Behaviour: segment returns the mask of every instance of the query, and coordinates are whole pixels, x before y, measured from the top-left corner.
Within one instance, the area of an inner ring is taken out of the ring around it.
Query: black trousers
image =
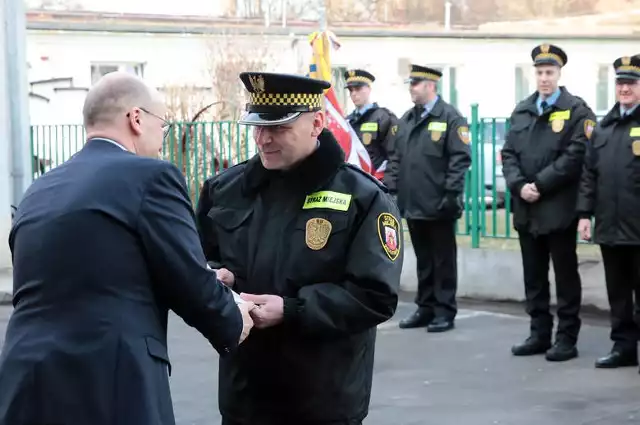
[[[418,289],[415,303],[420,307],[424,308],[433,313],[435,317],[439,317],[449,320],[453,320],[457,313],[457,303],[456,299],[457,287],[457,245],[455,235],[455,220],[439,220],[435,221],[423,220],[407,220],[410,236],[417,260]]]
[[[581,324],[579,316],[582,298],[582,291],[581,280],[578,270],[576,227],[571,226],[566,230],[545,235],[535,236],[525,231],[519,231],[519,238],[523,265],[526,302],[526,309],[531,318],[531,336],[551,340],[553,328],[553,317],[550,312],[549,260],[553,265],[556,283],[557,310],[558,320],[557,338],[573,344],[577,342]]]
[[[601,245],[607,291],[610,307],[611,329],[610,336],[614,344],[614,351],[637,351],[637,343],[640,337],[640,246],[613,246]]]

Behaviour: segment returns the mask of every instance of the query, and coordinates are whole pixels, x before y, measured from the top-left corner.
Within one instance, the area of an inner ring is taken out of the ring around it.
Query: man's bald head
[[[116,72],[105,75],[94,85],[86,96],[83,112],[84,125],[86,130],[88,139],[98,138],[109,139],[117,142],[126,149],[140,156],[157,157],[162,148],[169,124],[163,117],[166,113],[166,108],[157,90],[148,86],[142,79],[126,73]]]
[[[128,110],[134,107],[145,107],[149,108],[152,103],[159,101],[153,90],[140,78],[124,72],[113,72],[102,77],[89,91],[86,97],[83,109],[84,127],[89,128],[107,126],[115,123],[118,116],[125,115]]]

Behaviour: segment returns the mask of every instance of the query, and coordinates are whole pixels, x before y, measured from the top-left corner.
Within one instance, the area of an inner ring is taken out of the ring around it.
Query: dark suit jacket
[[[207,270],[183,176],[175,166],[167,162],[136,156],[105,140],[94,139],[68,161],[36,180],[27,191],[18,209],[9,240],[14,266],[14,311],[10,320],[0,361],[0,425],[159,425],[174,424],[168,377],[171,368],[166,346],[168,310],[174,311],[204,335],[222,356],[237,348],[242,326],[242,319],[229,290],[216,281],[214,273]]]

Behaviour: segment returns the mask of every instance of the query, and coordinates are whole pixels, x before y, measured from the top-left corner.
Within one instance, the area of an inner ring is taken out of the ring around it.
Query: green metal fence
[[[517,237],[512,230],[511,198],[502,175],[500,153],[508,127],[508,118],[480,118],[478,105],[473,105],[468,119],[471,137],[472,163],[465,182],[465,206],[463,214],[457,225],[457,234],[471,237],[471,247],[479,247],[482,238],[500,238],[507,239]],[[200,188],[205,179],[256,154],[250,128],[230,121],[215,122],[175,122],[164,144],[162,155],[164,159],[176,164],[184,173],[193,201],[197,202]],[[31,127],[31,146],[33,158],[33,175],[34,179],[65,161],[82,148],[85,140],[85,134],[82,125],[36,125]]]

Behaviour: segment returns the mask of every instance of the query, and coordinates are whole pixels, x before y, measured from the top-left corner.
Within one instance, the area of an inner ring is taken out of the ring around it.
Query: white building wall
[[[468,116],[472,102],[480,104],[480,116],[508,116],[515,105],[515,67],[522,64],[531,71],[531,91],[535,90],[530,54],[531,48],[542,42],[554,43],[566,50],[570,59],[563,71],[562,83],[573,93],[582,97],[591,104],[595,102],[598,65],[612,63],[615,58],[635,52],[638,43],[632,41],[528,40],[405,38],[379,38],[341,37],[342,48],[332,56],[333,66],[366,67],[377,77],[374,90],[374,99],[400,115],[411,106],[407,86],[404,82],[406,68],[401,68],[402,61],[414,62],[426,65],[453,66],[457,68],[458,108]],[[94,33],[31,31],[28,36],[28,51],[32,74],[42,77],[42,69],[47,68],[53,77],[72,77],[75,86],[89,87],[91,83],[90,67],[92,62],[144,63],[144,77],[152,84],[159,87],[165,84],[193,84],[201,86],[211,86],[207,63],[209,59],[211,36],[191,35]],[[305,67],[311,52],[305,35],[299,35],[295,48],[291,47],[294,37],[281,36],[269,38],[269,43],[277,53],[272,58],[271,69],[286,72],[297,72],[301,59]],[[79,99],[72,104],[67,104],[64,108],[64,117],[77,116],[68,112],[68,108],[78,108]],[[60,112],[51,111],[51,122],[60,123]],[[255,35],[253,43],[265,43],[263,38]],[[218,43],[229,43],[227,38],[218,38]],[[446,79],[443,83],[446,99],[448,88]],[[51,101],[51,109],[58,109],[56,101]],[[40,57],[49,58],[45,63]],[[613,89],[610,94],[613,101]]]

